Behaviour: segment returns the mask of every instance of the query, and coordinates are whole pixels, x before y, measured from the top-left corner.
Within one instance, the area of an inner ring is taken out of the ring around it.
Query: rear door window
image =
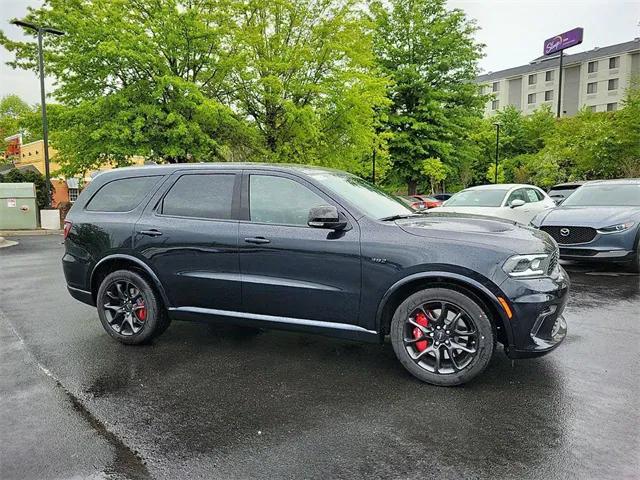
[[[160,210],[163,215],[212,219],[231,219],[234,188],[236,178],[236,174],[188,174],[182,176],[177,180],[163,199]]]
[[[101,187],[98,191],[91,199],[85,209],[91,211],[116,212],[126,212],[135,209],[146,195],[159,180],[162,176],[146,176],[142,177],[134,177],[118,179],[110,182]]]

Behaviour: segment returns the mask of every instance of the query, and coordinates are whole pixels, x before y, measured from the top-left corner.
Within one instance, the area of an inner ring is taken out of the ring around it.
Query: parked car
[[[640,179],[625,179],[621,180],[595,181],[585,183],[566,199],[559,208],[539,214],[531,223],[551,235],[560,246],[560,256],[564,259],[587,261],[602,261],[626,264],[629,269],[635,272],[640,272],[639,240],[640,236]]]
[[[400,363],[418,379],[438,385],[455,385],[469,381],[485,369],[499,341],[511,359],[543,355],[557,347],[566,336],[566,323],[562,316],[570,281],[557,260],[557,245],[546,233],[502,221],[462,215],[419,215],[396,199],[357,177],[339,171],[308,167],[250,164],[195,164],[121,168],[101,174],[83,191],[67,216],[64,232],[65,251],[62,262],[69,293],[78,300],[97,307],[99,319],[108,334],[124,344],[142,344],[164,333],[171,320],[222,320],[246,326],[292,330],[380,343],[388,334]]]
[[[446,212],[465,213],[495,217],[515,221],[527,225],[536,215],[545,210],[556,207],[554,201],[541,189],[532,185],[518,184],[498,184],[472,187],[461,191],[455,194],[440,207],[432,211]]]
[[[586,182],[580,181],[575,182],[564,183],[553,186],[547,193],[554,201],[558,206],[567,198],[577,189]]]
[[[447,193],[437,193],[439,194],[434,194],[433,197],[434,198],[442,202],[443,202],[449,199],[452,195],[453,194]]]
[[[413,199],[414,198],[422,202],[425,206],[425,208],[429,209],[438,207],[442,205],[442,201],[438,200],[431,196],[423,195],[413,195]]]
[[[410,207],[415,210],[424,210],[427,208],[425,204],[422,200],[412,196],[397,196],[397,198]]]

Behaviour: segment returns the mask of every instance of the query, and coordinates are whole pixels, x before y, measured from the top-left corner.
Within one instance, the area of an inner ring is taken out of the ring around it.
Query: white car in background
[[[539,212],[556,207],[555,202],[541,189],[533,185],[521,184],[493,184],[468,188],[455,194],[440,207],[434,208],[430,212],[444,213],[448,212],[473,214],[496,217],[515,221],[527,225]]]

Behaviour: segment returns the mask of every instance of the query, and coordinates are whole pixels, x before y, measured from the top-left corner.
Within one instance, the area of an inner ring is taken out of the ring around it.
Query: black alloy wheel
[[[104,314],[107,319],[109,326],[117,333],[124,336],[129,336],[137,334],[145,327],[145,323],[147,311],[144,299],[140,289],[133,282],[121,279],[117,279],[108,285],[105,290],[105,297],[106,303],[103,304]]]
[[[485,369],[493,353],[496,337],[494,328],[484,310],[473,298],[461,292],[444,288],[434,288],[420,291],[410,296],[397,308],[392,321],[390,334],[394,351],[405,368],[420,380],[437,385],[458,385],[469,381]]]
[[[125,270],[120,270],[108,274],[102,281],[96,297],[96,303],[99,317],[104,329],[114,338],[125,344],[142,344],[161,334],[168,328],[170,320],[162,304],[162,300],[147,280],[135,271]]]
[[[405,320],[405,334],[403,340],[406,349],[413,361],[428,371],[439,374],[457,373],[467,367],[478,352],[476,347],[478,334],[478,330],[472,317],[459,306],[451,302],[437,301],[419,305]]]

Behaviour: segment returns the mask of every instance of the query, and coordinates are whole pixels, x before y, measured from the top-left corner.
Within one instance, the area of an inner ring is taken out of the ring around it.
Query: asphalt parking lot
[[[128,347],[113,341],[101,328],[95,310],[75,301],[67,294],[60,264],[63,249],[60,236],[19,237],[20,244],[0,251],[0,478],[159,478],[284,479],[387,478],[640,478],[640,277],[591,267],[567,265],[574,287],[566,313],[570,333],[562,346],[550,355],[539,359],[511,362],[500,350],[484,374],[465,387],[441,388],[422,384],[405,372],[395,358],[390,345],[372,345],[284,332],[258,332],[214,325],[176,322],[152,346]]]

